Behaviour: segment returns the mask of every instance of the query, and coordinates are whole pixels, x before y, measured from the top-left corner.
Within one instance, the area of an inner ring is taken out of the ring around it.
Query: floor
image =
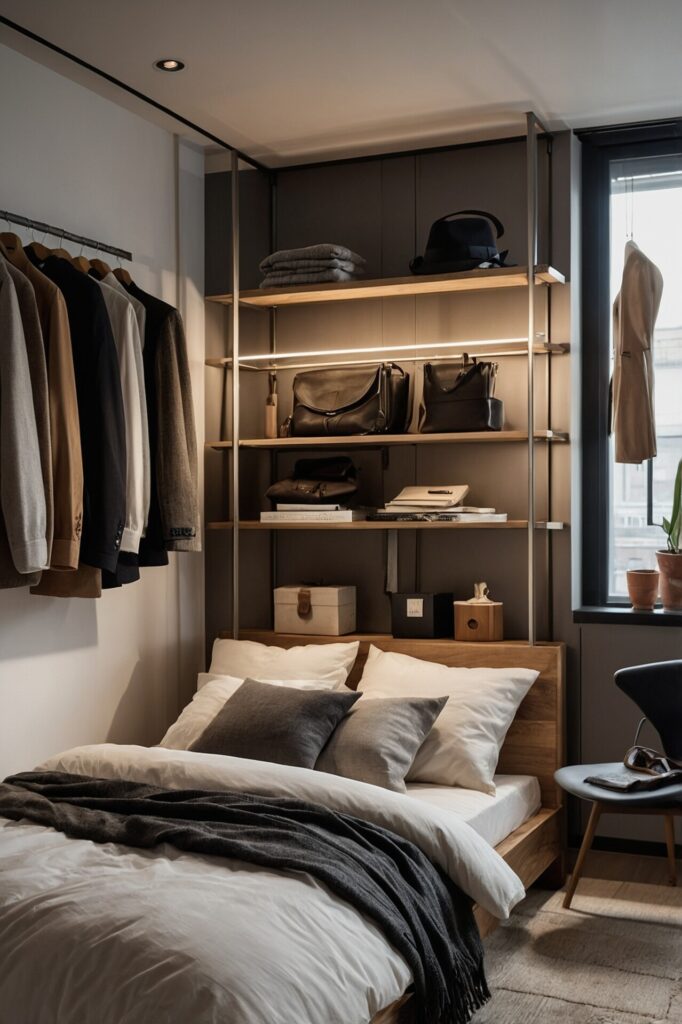
[[[665,859],[591,852],[586,863],[585,874],[578,887],[571,910],[562,909],[562,893],[534,889],[506,923],[486,940],[488,979],[494,998],[474,1019],[479,1024],[682,1024],[682,884],[676,888],[668,887]]]

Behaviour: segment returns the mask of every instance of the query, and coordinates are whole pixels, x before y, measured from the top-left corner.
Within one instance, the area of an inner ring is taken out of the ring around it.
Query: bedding
[[[357,656],[359,645],[358,641],[327,644],[308,644],[285,649],[252,641],[219,638],[214,641],[209,672],[241,678],[251,678],[267,682],[275,681],[300,680],[314,681],[319,688],[334,688],[344,684]]]
[[[281,871],[305,871],[368,918],[377,922],[385,936],[408,963],[414,980],[413,1004],[415,1024],[466,1024],[490,996],[483,971],[483,950],[469,899],[440,872],[416,846],[393,833],[352,817],[295,799],[252,796],[244,793],[177,791],[121,780],[106,780],[50,771],[22,773],[0,783],[0,811],[14,821],[24,818],[54,828],[71,837],[150,849],[165,841],[185,852],[203,853]]]
[[[321,753],[315,765],[316,770],[351,778],[399,792],[405,792],[404,778],[412,764],[417,752],[448,699],[444,698],[416,698],[373,700],[365,698],[359,701],[338,724]]]
[[[406,788],[408,796],[428,805],[459,816],[493,847],[497,845],[539,811],[541,804],[541,793],[538,779],[532,776],[506,775],[495,775],[494,780],[497,791],[492,795],[473,790],[419,783],[409,783]]]
[[[493,779],[503,741],[520,704],[539,673],[526,668],[455,668],[397,653],[383,651],[370,644],[368,656],[358,688],[365,696],[378,699],[401,697],[450,697],[416,756],[407,778],[407,782],[421,782],[460,787],[492,794],[495,790]]]
[[[322,749],[341,720],[359,699],[360,694],[349,691],[343,693],[324,689],[298,689],[246,679],[230,697],[192,745],[191,750],[199,752],[235,756],[308,768],[314,767]]]
[[[407,963],[374,922],[306,872],[276,871],[244,862],[179,851],[167,845],[147,851],[71,838],[39,824],[0,820],[0,1024],[175,1024],[315,1024],[362,1024],[399,997],[413,980]],[[76,748],[46,761],[41,770],[144,783],[154,787],[246,793],[307,801],[389,830],[418,846],[467,895],[497,917],[506,917],[525,892],[517,876],[476,832],[452,813],[368,784],[306,769],[187,751],[106,745]],[[40,965],[41,985],[36,985],[36,964]]]

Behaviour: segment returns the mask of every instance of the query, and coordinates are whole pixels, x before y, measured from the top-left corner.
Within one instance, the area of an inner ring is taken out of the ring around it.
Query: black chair
[[[628,813],[661,815],[664,819],[670,885],[676,885],[675,835],[674,824],[675,816],[682,815],[682,782],[650,791],[622,792],[612,791],[587,782],[585,778],[606,774],[627,774],[628,770],[620,763],[577,765],[561,768],[554,774],[557,781],[568,793],[593,803],[588,824],[571,878],[568,883],[563,906],[569,908],[582,871],[586,855],[592,843],[601,813]],[[615,684],[639,707],[646,718],[658,731],[665,755],[677,761],[682,761],[682,659],[621,669],[615,673]]]
[[[638,707],[658,732],[666,755],[676,760],[682,760],[682,659],[621,669],[615,673],[615,683]]]

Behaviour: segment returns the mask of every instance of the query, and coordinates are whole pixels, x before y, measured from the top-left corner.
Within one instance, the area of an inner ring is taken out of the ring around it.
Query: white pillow
[[[538,675],[537,671],[520,668],[453,668],[400,654],[382,651],[371,645],[358,689],[371,698],[408,697],[450,697],[417,754],[406,781],[425,782],[495,793],[493,778],[504,738],[521,702]]]
[[[176,721],[168,730],[158,746],[174,749],[189,749],[221,709],[225,703],[243,683],[243,679],[229,676],[206,673],[200,673],[198,679],[198,688],[191,702],[185,707]],[[314,682],[297,680],[277,681],[270,680],[271,684],[301,689],[321,689]]]
[[[215,639],[209,672],[268,682],[274,682],[290,680],[313,680],[319,688],[335,688],[345,682],[356,658],[359,646],[359,642],[323,644],[311,644],[284,649],[251,641],[224,639]]]

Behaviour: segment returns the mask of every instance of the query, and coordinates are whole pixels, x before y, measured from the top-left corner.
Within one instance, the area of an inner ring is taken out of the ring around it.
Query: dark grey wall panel
[[[390,277],[409,276],[409,262],[416,254],[415,205],[415,189],[416,157],[409,157],[381,161],[381,197],[382,201],[381,222],[382,276]]]
[[[240,170],[240,286],[244,289],[256,288],[262,278],[257,265],[270,252],[270,183],[268,174],[257,170]],[[231,291],[231,172],[217,172],[205,176],[205,291],[208,296]]]
[[[367,260],[366,273],[369,277],[382,277],[381,218],[382,214],[381,189],[382,173],[380,160],[354,164],[322,166],[310,169],[283,171],[278,174],[277,195],[277,248],[291,248],[323,242],[330,242],[345,245]]]

